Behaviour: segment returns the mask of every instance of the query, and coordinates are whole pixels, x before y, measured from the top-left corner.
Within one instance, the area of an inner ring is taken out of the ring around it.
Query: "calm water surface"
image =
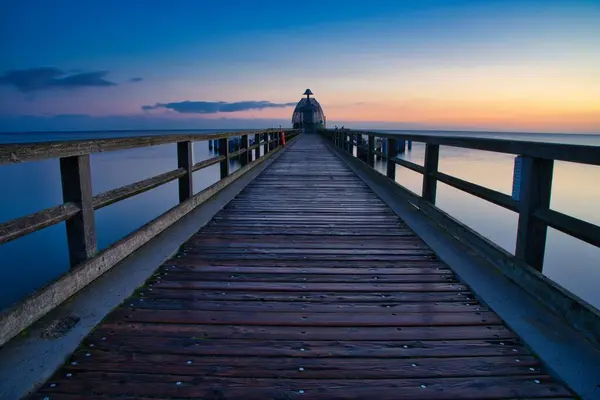
[[[0,309],[6,307],[50,282],[68,270],[65,229],[62,223],[0,246]],[[47,160],[37,162],[0,166],[0,180],[1,194],[0,223],[62,203],[58,160]],[[600,281],[600,250],[550,228],[544,270],[546,275],[600,309],[600,294],[597,288]],[[173,144],[145,148],[94,154],[91,158],[94,195],[98,193],[162,173],[176,168],[176,150]],[[177,204],[177,182],[175,181],[145,193],[99,210],[96,214],[99,248],[103,249]],[[511,212],[438,182],[438,206],[445,211],[509,251],[514,252],[516,237],[517,214]],[[556,161],[551,208],[600,225],[600,167],[586,166]],[[448,147],[442,147],[440,153],[440,171],[511,195],[514,156],[487,152]],[[85,138],[132,136],[133,132],[97,132],[88,133],[0,134],[0,143],[31,142],[49,140],[73,140]],[[600,135],[544,135],[528,134],[460,133],[452,132],[453,135],[468,135],[600,146]],[[200,191],[218,180],[218,164],[194,173],[195,192]],[[416,193],[421,192],[421,175],[397,166],[397,181]],[[414,142],[412,150],[401,157],[423,165],[424,146]],[[206,142],[199,142],[194,145],[194,162],[213,157]]]

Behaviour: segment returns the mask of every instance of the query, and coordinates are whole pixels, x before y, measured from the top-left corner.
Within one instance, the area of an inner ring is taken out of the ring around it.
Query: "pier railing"
[[[120,138],[0,145],[0,165],[27,162],[55,158],[59,159],[63,198],[63,203],[23,217],[0,223],[0,245],[64,221],[66,225],[68,251],[71,267],[70,271],[12,308],[0,313],[0,346],[16,334],[105,272],[238,178],[282,148],[281,131],[288,141],[298,135],[298,130],[265,130],[211,134],[178,133],[158,135]],[[177,169],[95,195],[92,194],[92,179],[90,161],[90,154],[94,153],[153,146],[176,143],[177,155]],[[97,244],[94,211],[158,187],[174,180],[178,180],[179,204],[101,252],[97,252]],[[215,164],[220,164],[220,180],[194,195],[192,176],[194,172]],[[192,153],[192,143],[211,140],[215,147],[217,156],[194,163]],[[230,173],[230,161],[233,157],[239,159],[242,168]],[[229,141],[233,138],[240,138],[239,145],[230,151]]]
[[[374,180],[392,186],[394,195],[399,196],[428,217],[437,225],[500,270],[510,279],[515,282],[595,343],[600,343],[600,312],[596,309],[542,274],[548,226],[600,248],[600,226],[560,212],[550,208],[554,160],[600,166],[600,147],[566,144],[543,143],[496,139],[413,134],[396,134],[377,132],[342,130],[322,130],[321,132],[344,157]],[[442,183],[517,213],[518,219],[515,254],[510,253],[448,214],[436,206],[436,191],[438,181]],[[520,184],[512,187],[518,188],[512,196],[444,173],[438,170],[440,146],[446,146],[513,154],[520,157]],[[397,157],[399,140],[425,143],[425,156],[423,166]],[[396,182],[396,164],[422,175],[422,190],[419,195]],[[385,165],[385,176],[375,170],[375,157],[383,158]],[[375,146],[378,141],[386,144],[384,153],[384,146]]]
[[[406,189],[419,204],[435,205],[437,184],[438,181],[519,214],[515,255],[537,270],[542,270],[546,241],[547,228],[551,227],[600,248],[600,226],[582,220],[551,209],[550,204],[554,161],[558,160],[591,165],[600,165],[600,148],[592,146],[532,142],[482,138],[379,133],[375,132],[340,130],[327,130],[323,133],[338,146],[353,155],[356,149],[356,157],[374,169],[376,156],[381,157],[387,163],[386,176],[395,181],[396,164],[422,174],[422,193],[418,195]],[[521,181],[516,199],[509,195],[441,172],[438,168],[440,146],[449,146],[513,154],[521,157]],[[425,153],[424,166],[397,157],[399,140],[425,143]],[[375,145],[375,137],[386,140],[385,153],[377,149]]]

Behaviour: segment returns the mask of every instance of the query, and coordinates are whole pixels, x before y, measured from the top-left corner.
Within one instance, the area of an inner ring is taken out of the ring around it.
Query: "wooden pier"
[[[595,225],[574,219],[558,218],[555,211],[532,207],[524,209],[508,196],[437,172],[438,141],[430,139],[424,167],[396,158],[393,136],[386,155],[374,148],[376,134],[370,134],[358,160],[353,155],[351,133],[332,131],[306,136],[290,130],[284,147],[278,133],[241,132],[241,148],[231,154],[226,143],[233,133],[201,138],[208,141],[217,138],[220,152],[214,158],[192,163],[190,135],[91,141],[64,145],[0,146],[0,164],[61,156],[63,188],[91,186],[88,153],[176,142],[179,169],[92,197],[91,190],[65,191],[74,194],[65,204],[0,225],[0,244],[64,220],[77,222],[67,227],[73,269],[69,273],[0,316],[0,375],[13,369],[24,376],[11,377],[8,390],[0,382],[0,396],[29,391],[27,398],[39,400],[172,399],[503,399],[597,398],[600,394],[598,311],[540,276],[539,242],[534,242],[534,263],[527,265],[512,255],[503,255],[465,227],[453,228],[435,206],[435,183],[439,180],[533,217],[546,220],[593,244],[600,240]],[[94,219],[77,217],[176,179],[179,183],[180,204],[102,252],[95,251]],[[151,266],[145,276],[123,296],[98,299],[107,312],[90,311],[88,287],[111,287],[110,274],[144,249],[165,245],[161,241],[183,223],[194,228],[177,246],[177,254]],[[40,331],[62,315],[76,315],[90,328],[68,331],[54,341],[37,339]],[[394,180],[396,164],[424,174],[423,197],[406,193]],[[416,233],[413,213],[437,227],[441,238],[466,254],[458,263],[428,235]],[[191,178],[192,172],[219,163],[222,180],[194,195]],[[553,147],[520,147],[525,156],[562,157]],[[577,161],[594,164],[599,150],[578,149]],[[376,156],[387,157],[387,177],[371,170]],[[390,194],[408,196],[405,215],[390,199]],[[232,173],[228,164],[233,156],[240,157],[241,168]],[[68,160],[77,161],[76,174],[66,171]],[[461,267],[475,261],[476,276]],[[488,281],[489,294],[474,291]],[[46,364],[38,368],[35,360],[42,355]],[[500,147],[498,151],[512,152],[513,147]],[[29,334],[16,336],[26,326]]]
[[[160,267],[147,283],[115,310],[96,329],[33,398],[38,399],[104,399],[115,395],[130,398],[274,399],[362,399],[374,397],[382,399],[529,398],[570,397],[574,394],[552,376],[493,311],[478,302],[470,290],[391,210],[332,153],[318,137],[303,137],[182,247],[180,254]]]

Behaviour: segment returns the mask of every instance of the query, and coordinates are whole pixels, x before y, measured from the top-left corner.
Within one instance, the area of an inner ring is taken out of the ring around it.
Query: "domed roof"
[[[292,124],[301,123],[302,121],[302,111],[303,111],[310,107],[315,114],[314,120],[318,123],[319,122],[323,123],[325,120],[325,115],[321,106],[318,101],[314,98],[309,97],[314,93],[308,88],[303,94],[307,96],[301,99],[296,106],[294,110],[292,120]]]

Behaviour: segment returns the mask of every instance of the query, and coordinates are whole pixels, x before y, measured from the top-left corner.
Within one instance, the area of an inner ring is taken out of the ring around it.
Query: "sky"
[[[363,129],[425,129],[600,133],[600,0],[503,0],[399,0],[298,2],[265,0],[216,2],[192,0],[157,1],[151,0],[0,0],[0,131],[57,130],[259,128],[290,124],[294,105],[309,87],[327,114],[328,123]]]

